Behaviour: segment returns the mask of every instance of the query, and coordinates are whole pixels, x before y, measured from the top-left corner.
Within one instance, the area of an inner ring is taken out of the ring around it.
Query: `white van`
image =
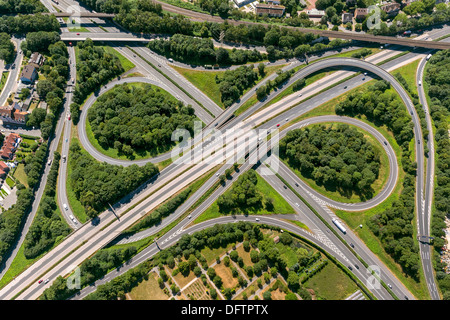
[[[172,63],[175,61],[171,58],[169,58],[168,61]]]
[[[67,204],[64,203],[63,206],[65,210],[68,210],[68,208]]]

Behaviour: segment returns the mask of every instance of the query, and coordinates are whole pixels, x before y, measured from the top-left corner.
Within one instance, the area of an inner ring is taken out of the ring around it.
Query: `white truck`
[[[428,54],[426,58],[427,61],[431,58],[432,54]]]
[[[341,231],[345,234],[346,233],[346,229],[345,228],[337,219],[333,218],[332,221],[340,231]]]

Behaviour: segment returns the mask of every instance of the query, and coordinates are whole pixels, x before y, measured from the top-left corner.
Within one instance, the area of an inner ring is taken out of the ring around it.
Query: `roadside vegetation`
[[[204,65],[214,65],[223,66],[243,64],[250,62],[258,62],[267,59],[267,55],[261,53],[256,50],[251,50],[235,49],[229,50],[222,48],[215,48],[212,40],[208,38],[199,38],[180,34],[176,34],[168,39],[157,39],[149,42],[148,47],[154,51],[169,58],[189,64]]]
[[[435,173],[434,202],[431,220],[431,234],[434,238],[434,243],[433,262],[436,273],[436,279],[444,300],[450,300],[450,275],[444,271],[447,266],[440,258],[441,252],[444,246],[448,244],[445,239],[445,233],[446,225],[445,220],[449,218],[450,206],[450,173],[449,169],[450,163],[450,141],[448,133],[450,114],[450,85],[448,81],[450,64],[450,50],[436,52],[430,59],[427,64],[425,74],[425,80],[428,87],[428,94],[431,100],[429,104],[430,112],[435,128],[435,148],[436,152],[435,163]]]

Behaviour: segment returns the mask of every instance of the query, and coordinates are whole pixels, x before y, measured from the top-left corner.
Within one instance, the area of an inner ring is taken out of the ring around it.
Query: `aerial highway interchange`
[[[70,76],[67,82],[64,105],[53,136],[49,141],[49,160],[53,159],[54,152],[62,140],[61,154],[68,157],[73,133],[69,110],[72,102],[74,86],[71,79],[77,79],[75,49],[71,42],[91,39],[109,44],[135,65],[142,75],[112,79],[85,100],[76,132],[81,145],[96,160],[114,165],[128,166],[135,164],[142,166],[149,162],[156,164],[171,159],[172,151],[150,158],[135,160],[115,159],[100,152],[91,144],[86,131],[88,111],[100,96],[122,84],[141,82],[163,89],[184,103],[192,106],[196,115],[204,124],[202,140],[190,139],[182,156],[161,170],[157,176],[100,214],[94,223],[78,221],[70,206],[61,212],[67,223],[73,230],[67,237],[0,289],[0,299],[34,300],[39,298],[58,276],[66,276],[84,261],[111,242],[126,244],[159,234],[170,225],[170,229],[121,267],[115,269],[93,284],[82,289],[70,299],[82,299],[102,285],[152,257],[161,250],[171,247],[183,236],[219,224],[241,221],[275,226],[304,238],[322,248],[345,267],[352,267],[350,272],[363,284],[368,283],[373,276],[366,266],[379,266],[382,286],[378,288],[367,288],[377,300],[412,300],[417,298],[379,258],[367,246],[350,227],[343,233],[333,222],[338,217],[331,209],[358,212],[378,206],[390,196],[399,181],[398,159],[393,148],[375,127],[355,118],[332,115],[315,116],[298,121],[294,120],[334,98],[338,97],[372,79],[386,80],[398,94],[413,122],[415,160],[417,164],[416,187],[416,203],[417,233],[429,237],[434,183],[434,142],[431,118],[423,85],[417,85],[421,105],[424,109],[429,136],[427,141],[430,157],[425,157],[421,120],[410,96],[391,72],[400,66],[420,59],[415,83],[422,83],[428,54],[435,53],[421,35],[415,40],[392,42],[381,39],[379,43],[393,43],[376,54],[365,59],[326,57],[336,52],[330,51],[320,57],[311,55],[308,59],[290,59],[269,63],[273,65],[282,64],[284,72],[301,66],[283,86],[238,115],[234,113],[253,96],[257,88],[274,79],[276,74],[268,76],[229,107],[223,110],[210,97],[187,81],[173,66],[191,67],[176,61],[172,62],[142,44],[152,40],[130,34],[116,25],[102,20],[103,16],[93,13],[73,0],[59,0],[58,5],[46,0],[41,1],[51,13],[57,13],[56,8],[62,12],[58,17],[63,17],[71,6],[82,9],[81,21],[93,19],[102,27],[88,27],[89,32],[75,33],[61,27],[61,38],[68,46]],[[288,166],[275,155],[267,156],[267,151],[277,145],[274,135],[281,140],[289,131],[319,123],[347,123],[371,134],[386,153],[389,163],[388,178],[380,192],[368,201],[356,203],[346,203],[328,198],[312,188],[298,177]],[[253,167],[295,210],[296,219],[308,226],[308,231],[274,215],[247,215],[225,216],[195,224],[191,223],[228,190],[239,177]],[[141,219],[144,214],[156,208],[172,196],[213,170],[213,175],[174,212],[160,223],[128,237],[120,237],[121,233]],[[50,166],[45,166],[32,208],[15,247],[0,270],[0,279],[4,276],[18,252],[33,221],[50,171]],[[440,299],[432,266],[430,245],[421,242],[419,246],[422,266],[430,298],[434,300]],[[331,68],[339,70],[277,101],[277,97],[293,83],[310,75]],[[59,208],[65,208],[70,201],[67,192],[68,161],[60,161],[57,192]],[[243,158],[235,154],[247,155],[240,165],[239,171],[212,192],[187,216],[186,212],[209,190],[217,184],[219,177]],[[215,133],[240,129],[240,139],[254,142],[249,148],[246,144],[226,145],[219,139],[212,139]],[[0,97],[3,105],[6,99],[5,92],[11,91],[20,68],[16,68],[8,80]],[[427,38],[436,39],[448,34],[449,26],[428,31]],[[417,41],[416,47],[407,54],[398,56],[398,50]],[[203,154],[203,161],[193,164],[186,160],[197,154]],[[279,165],[277,174],[264,175],[273,165],[274,161]],[[447,38],[433,44],[449,47]],[[17,53],[15,64],[20,65],[24,55]],[[254,128],[265,134],[258,137],[253,134]],[[182,10],[163,3],[165,9]],[[201,15],[191,12],[194,19],[202,19]],[[49,279],[44,286],[39,279]],[[22,39],[15,39],[18,48]]]

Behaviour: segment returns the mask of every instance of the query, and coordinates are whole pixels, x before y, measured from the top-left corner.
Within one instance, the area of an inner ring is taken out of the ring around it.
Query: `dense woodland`
[[[357,129],[346,124],[338,124],[334,126],[329,126],[321,124],[289,131],[280,143],[280,157],[287,160],[290,166],[300,171],[303,176],[314,180],[317,185],[322,186],[327,190],[339,192],[342,196],[350,198],[354,193],[366,200],[373,196],[372,184],[378,177],[380,166],[380,155],[376,147],[365,138],[363,133],[359,132]]]
[[[88,110],[88,120],[95,138],[104,149],[113,148],[121,154],[131,158],[136,154],[148,152],[155,155],[161,152],[167,151],[176,144],[171,140],[172,134],[177,128],[189,130],[193,134],[194,122],[197,118],[192,107],[183,105],[181,101],[177,100],[168,93],[157,87],[147,84],[140,86],[134,86],[130,84],[124,84],[118,86],[99,97],[94,106]]]
[[[46,12],[48,11],[42,3],[38,0],[4,0],[0,2],[0,14],[6,14],[17,13],[28,14],[42,12]]]
[[[104,48],[94,45],[94,42],[90,39],[85,40],[77,43],[78,52],[76,69],[77,67],[77,80],[73,99],[74,103],[70,106],[70,110],[73,117],[74,124],[78,122],[79,116],[79,105],[82,104],[89,94],[97,90],[108,81],[124,72],[124,70],[119,60],[116,56],[105,51]]]
[[[396,92],[387,91],[391,85],[382,79],[363,91],[352,93],[343,101],[337,104],[335,109],[336,113],[341,115],[358,116],[365,115],[369,120],[377,125],[386,125],[389,130],[393,132],[395,138],[402,150],[402,156],[401,161],[405,175],[402,181],[403,188],[398,199],[393,202],[392,206],[373,216],[367,222],[370,229],[380,240],[385,250],[402,268],[405,273],[417,281],[419,277],[420,262],[419,257],[419,248],[416,240],[413,236],[413,229],[415,206],[415,180],[417,164],[410,159],[412,151],[409,147],[410,142],[413,137],[413,124],[406,108]]]
[[[223,48],[214,48],[213,41],[209,38],[200,38],[178,34],[174,34],[170,39],[159,39],[149,42],[148,46],[150,49],[163,55],[185,63],[229,65],[244,64],[248,62],[256,62],[267,58],[267,54],[262,54],[256,50],[247,50],[237,49],[227,50]]]
[[[432,213],[431,226],[431,235],[435,237],[434,242],[434,255],[433,255],[437,281],[444,300],[450,300],[450,276],[443,271],[445,264],[440,261],[440,252],[445,243],[445,231],[446,225],[444,221],[446,216],[449,218],[450,206],[450,141],[448,133],[450,112],[450,50],[446,50],[435,53],[428,62],[425,76],[425,80],[429,87],[428,93],[431,99],[429,107],[435,128],[435,148],[436,152],[435,165],[435,180],[436,186],[434,189],[434,209]]]
[[[143,166],[133,165],[126,167],[112,165],[98,162],[83,151],[77,142],[73,142],[70,147],[70,153],[69,164],[71,171],[69,178],[69,183],[78,200],[84,207],[87,215],[91,218],[95,217],[110,204],[112,205],[123,197],[137,188],[152,177],[158,172],[158,168],[149,162]]]
[[[10,63],[14,61],[15,51],[15,47],[9,35],[8,34],[3,32],[4,33],[0,33],[0,60],[4,60],[6,64]]]
[[[60,25],[55,16],[53,15],[35,14],[33,15],[8,15],[0,16],[0,32],[5,32],[9,34],[25,34],[31,32],[46,31],[48,32],[53,31],[60,32]]]
[[[59,162],[61,157],[59,153],[55,152],[54,160],[47,179],[47,183],[35,218],[25,238],[24,245],[24,254],[27,259],[31,259],[36,257],[50,249],[56,242],[66,236],[71,230],[69,226],[63,220],[60,213],[58,213],[56,199],[56,189],[58,176]]]
[[[15,242],[21,229],[20,227],[24,216],[30,211],[34,198],[34,188],[38,182],[40,176],[42,172],[47,152],[47,143],[43,142],[37,150],[34,155],[25,158],[25,172],[27,175],[27,183],[31,187],[27,188],[20,183],[16,183],[17,191],[17,199],[14,205],[0,215],[0,265],[3,263],[6,256],[8,254]]]

